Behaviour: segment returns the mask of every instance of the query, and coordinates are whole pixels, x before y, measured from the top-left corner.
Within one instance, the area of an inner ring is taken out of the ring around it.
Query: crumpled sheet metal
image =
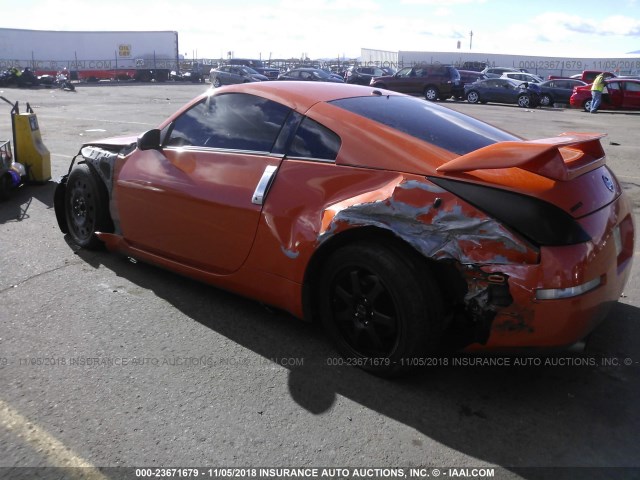
[[[389,197],[360,203],[356,201],[348,205],[342,201],[339,210],[333,206],[325,211],[325,216],[330,216],[330,222],[325,217],[322,223],[328,227],[318,236],[321,243],[344,229],[362,225],[373,225],[392,232],[413,246],[426,257],[437,260],[453,259],[463,264],[505,264],[535,261],[535,254],[532,249],[497,221],[485,215],[448,192],[430,183],[412,180],[398,183]],[[426,204],[424,190],[433,194],[433,201]]]

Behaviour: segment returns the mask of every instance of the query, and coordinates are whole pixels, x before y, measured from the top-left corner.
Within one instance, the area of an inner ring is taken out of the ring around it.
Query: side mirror
[[[161,133],[159,129],[153,129],[144,133],[138,137],[137,142],[137,147],[141,150],[159,150],[161,146]]]

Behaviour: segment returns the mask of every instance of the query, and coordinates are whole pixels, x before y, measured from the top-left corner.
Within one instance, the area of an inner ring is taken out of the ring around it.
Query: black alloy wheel
[[[319,299],[321,303],[323,324],[338,350],[350,365],[354,365],[381,376],[394,376],[411,369],[412,360],[436,349],[443,329],[443,320],[441,296],[427,269],[424,261],[396,248],[392,248],[374,243],[364,242],[344,247],[336,252],[326,263],[321,282]]]

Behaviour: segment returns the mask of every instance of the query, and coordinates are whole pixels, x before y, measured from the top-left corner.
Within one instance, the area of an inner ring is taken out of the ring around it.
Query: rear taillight
[[[428,179],[448,191],[453,193],[480,210],[493,217],[537,246],[561,246],[577,244],[589,241],[590,237],[573,217],[557,206],[537,198],[505,190],[465,182],[433,177]]]

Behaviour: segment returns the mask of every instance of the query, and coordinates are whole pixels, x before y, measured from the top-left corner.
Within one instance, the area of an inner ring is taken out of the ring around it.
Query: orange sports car
[[[529,141],[442,106],[393,92],[364,86],[293,82],[261,82],[223,87],[200,95],[156,128],[138,136],[85,143],[55,192],[55,210],[61,228],[78,246],[120,252],[280,308],[300,318],[322,322],[339,352],[354,364],[379,375],[394,375],[414,365],[416,360],[441,349],[563,349],[581,340],[595,328],[621,293],[632,268],[634,233],[630,204],[606,161],[599,134],[563,133],[555,137]]]

